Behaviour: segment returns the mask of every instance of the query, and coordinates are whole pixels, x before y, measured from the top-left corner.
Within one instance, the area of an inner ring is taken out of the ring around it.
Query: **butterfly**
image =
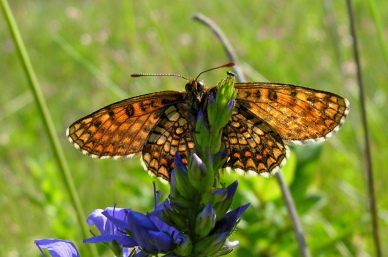
[[[231,119],[223,129],[222,142],[228,157],[224,167],[254,172],[263,175],[271,175],[286,162],[290,150],[285,143],[304,144],[310,141],[322,142],[339,130],[349,111],[349,101],[337,94],[294,85],[277,83],[249,82],[251,83],[234,83],[237,96]],[[111,158],[116,159],[141,156],[147,170],[156,176],[169,181],[174,164],[174,156],[178,152],[185,163],[195,147],[194,138],[198,109],[205,108],[210,94],[217,91],[217,87],[208,88],[197,78],[206,70],[193,79],[189,80],[185,87],[185,92],[175,91],[165,91],[152,93],[126,99],[106,106],[74,122],[67,130],[67,138],[83,153],[95,158]],[[235,63],[230,63],[210,70],[225,67],[231,67]],[[148,76],[147,74],[134,74],[133,77]],[[173,74],[172,76],[185,77]]]

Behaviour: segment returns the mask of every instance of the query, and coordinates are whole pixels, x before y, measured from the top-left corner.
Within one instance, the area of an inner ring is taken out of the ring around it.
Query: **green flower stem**
[[[7,1],[5,0],[0,0],[0,3],[7,23],[14,41],[32,92],[48,134],[52,148],[64,181],[70,197],[77,214],[78,223],[81,228],[84,238],[88,238],[89,234],[85,221],[86,219],[70,172],[61,147],[55,132],[54,126],[52,121],[45,101],[32,66],[15,21],[11,10]],[[95,246],[88,244],[89,253],[88,256],[97,256],[97,252]]]

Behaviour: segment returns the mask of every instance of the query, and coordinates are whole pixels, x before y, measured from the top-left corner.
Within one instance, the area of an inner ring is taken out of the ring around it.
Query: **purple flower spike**
[[[44,239],[40,240],[35,240],[36,245],[37,245],[44,257],[47,257],[45,253],[44,253],[42,249],[47,249],[52,256],[53,257],[80,257],[80,256],[76,247],[72,242],[66,240],[50,239]]]

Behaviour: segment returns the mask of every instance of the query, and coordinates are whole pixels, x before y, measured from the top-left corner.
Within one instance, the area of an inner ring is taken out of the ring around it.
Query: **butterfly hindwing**
[[[174,91],[165,91],[131,98],[109,105],[73,123],[67,130],[67,135],[70,141],[85,154],[98,158],[121,158],[134,156],[140,154],[146,141],[150,132],[168,107],[184,100],[185,93]]]
[[[263,120],[254,116],[243,107],[237,104],[233,112],[231,119],[223,130],[223,142],[229,157],[225,166],[234,169],[239,169],[245,171],[253,171],[259,174],[266,175],[270,175],[279,167],[283,165],[286,161],[288,153],[288,147],[284,145],[283,141],[277,132]]]
[[[174,166],[174,158],[177,151],[187,164],[187,160],[194,147],[194,139],[193,135],[195,124],[195,116],[187,110],[187,104],[180,104],[172,106],[165,110],[158,123],[150,134],[143,149],[143,160],[147,170],[151,172],[158,177],[161,177],[169,182],[170,178],[170,173]]]
[[[237,102],[251,113],[267,122],[273,128],[277,131],[283,140],[294,143],[304,143],[310,141],[323,141],[337,131],[343,123],[347,115],[349,102],[347,100],[333,93],[292,85],[272,83],[236,83],[235,87],[238,92],[237,98]]]

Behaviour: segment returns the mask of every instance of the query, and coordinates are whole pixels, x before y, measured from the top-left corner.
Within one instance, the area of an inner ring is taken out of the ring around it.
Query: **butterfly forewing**
[[[332,93],[293,85],[270,83],[236,83],[235,87],[238,91],[237,102],[251,113],[269,124],[280,136],[285,142],[302,143],[310,141],[322,141],[338,130],[343,123],[348,112],[348,101],[344,98]]]
[[[169,107],[184,100],[186,94],[181,92],[173,91],[165,91],[127,99],[107,106],[77,121],[70,126],[67,131],[67,135],[70,141],[85,154],[98,158],[122,158],[137,155],[141,153],[149,135],[165,111]]]
[[[288,155],[288,148],[284,144],[281,138],[277,132],[263,120],[256,117],[250,113],[243,107],[237,104],[233,112],[231,119],[223,130],[223,142],[229,157],[225,166],[246,171],[253,171],[259,174],[266,175],[270,175],[285,163]]]

